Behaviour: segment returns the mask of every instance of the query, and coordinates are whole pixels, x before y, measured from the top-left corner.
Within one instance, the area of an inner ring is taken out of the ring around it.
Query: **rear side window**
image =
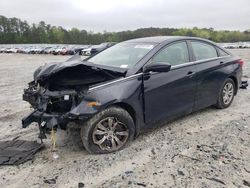
[[[194,55],[196,60],[203,60],[213,58],[219,57],[217,56],[217,52],[216,50],[213,46],[203,42],[191,41],[191,44],[193,49]]]
[[[220,57],[226,56],[230,55],[229,54],[222,50],[223,49],[217,48],[218,53]]]
[[[177,65],[189,62],[189,57],[188,50],[186,42],[179,42],[177,43],[176,43],[166,47],[153,57],[151,62],[153,63],[156,62],[164,62],[169,63],[172,65]]]

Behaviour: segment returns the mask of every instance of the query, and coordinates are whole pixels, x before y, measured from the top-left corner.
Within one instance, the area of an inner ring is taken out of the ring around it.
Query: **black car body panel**
[[[214,43],[200,38],[184,37],[151,37],[126,41],[123,43],[154,44],[154,48],[141,58],[134,67],[127,69],[94,64],[87,61],[81,61],[76,56],[68,61],[61,63],[52,64],[41,67],[34,73],[34,81],[30,83],[29,88],[24,90],[23,99],[29,102],[36,111],[23,119],[23,127],[27,127],[32,122],[37,122],[47,128],[51,128],[55,127],[66,128],[69,121],[86,121],[94,115],[100,112],[104,109],[112,105],[117,105],[127,110],[134,120],[136,127],[136,132],[139,133],[142,129],[153,126],[157,122],[162,122],[182,115],[187,114],[202,108],[215,104],[218,97],[218,93],[225,79],[230,77],[235,81],[235,85],[239,88],[242,74],[242,67],[236,63],[239,59],[224,49],[220,48]],[[172,66],[170,72],[144,72],[145,67],[149,64],[153,56],[167,46],[181,41],[186,42],[188,49],[188,62],[180,65]],[[227,55],[220,57],[218,52],[218,57],[204,60],[196,60],[190,42],[194,40],[207,43],[217,49],[223,50]],[[91,106],[92,101],[95,105]]]
[[[179,113],[184,114],[189,113],[193,110],[194,100],[194,95],[196,87],[196,81],[193,75],[187,76],[188,72],[195,71],[195,66],[194,65],[181,68],[176,68],[171,70],[168,74],[162,73],[156,73],[152,75],[144,81],[145,110],[146,118],[146,123],[151,123],[155,121],[156,122],[160,121],[175,115]],[[161,82],[158,81],[161,80]]]
[[[235,80],[236,87],[240,86],[241,77],[241,73],[239,65],[235,64],[236,58],[227,57],[225,58],[221,58],[197,64],[197,72],[196,76],[197,82],[196,107],[196,109],[200,109],[208,106],[216,102],[220,88],[221,88],[223,83],[226,78],[230,77]]]

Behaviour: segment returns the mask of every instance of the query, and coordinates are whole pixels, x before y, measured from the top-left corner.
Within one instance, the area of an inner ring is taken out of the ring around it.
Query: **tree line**
[[[96,33],[78,29],[79,28],[66,29],[60,26],[52,26],[42,21],[37,24],[30,24],[26,21],[16,18],[8,18],[0,15],[0,44],[5,44],[38,43],[65,44],[98,44],[104,42],[118,42],[126,40],[140,37],[172,35],[175,36],[187,36],[200,37],[212,40],[216,42],[229,42],[250,41],[250,29],[245,31],[234,31],[222,30],[218,31],[211,28],[196,28],[198,27],[190,28],[152,28],[154,27],[146,28],[141,28],[133,31],[109,32]]]

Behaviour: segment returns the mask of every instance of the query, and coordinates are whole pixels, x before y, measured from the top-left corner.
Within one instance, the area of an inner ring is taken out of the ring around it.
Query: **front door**
[[[190,62],[189,54],[187,44],[185,41],[175,43],[171,44],[166,47],[154,56],[149,63],[162,62],[170,63],[172,66],[170,72],[156,73],[152,72],[144,76],[144,88],[145,110],[145,118],[146,124],[150,124],[159,121],[165,120],[174,116],[188,113],[192,112],[194,104],[195,95],[196,87],[196,82],[195,75],[196,69],[195,64]]]

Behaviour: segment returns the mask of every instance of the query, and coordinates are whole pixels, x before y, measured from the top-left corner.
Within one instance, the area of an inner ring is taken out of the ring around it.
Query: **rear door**
[[[193,58],[193,62],[194,60],[197,65],[197,71],[196,75],[197,81],[197,90],[195,102],[195,110],[196,110],[215,104],[217,100],[219,89],[221,84],[224,80],[223,75],[223,73],[221,73],[220,68],[224,66],[225,62],[223,61],[223,57],[219,57],[219,55],[216,48],[217,47],[212,44],[208,43],[204,41],[196,40],[190,40],[189,43],[192,50]],[[229,55],[225,53],[224,56],[225,56]]]
[[[162,62],[170,63],[172,66],[170,72],[156,73],[152,72],[148,74],[144,75],[144,84],[145,114],[145,118],[146,124],[150,124],[159,121],[163,120],[182,114],[190,113],[193,109],[196,83],[195,76],[196,69],[194,64],[190,62],[189,52],[188,47],[186,41],[179,41],[171,44],[162,49],[159,53],[154,56],[149,63]]]

